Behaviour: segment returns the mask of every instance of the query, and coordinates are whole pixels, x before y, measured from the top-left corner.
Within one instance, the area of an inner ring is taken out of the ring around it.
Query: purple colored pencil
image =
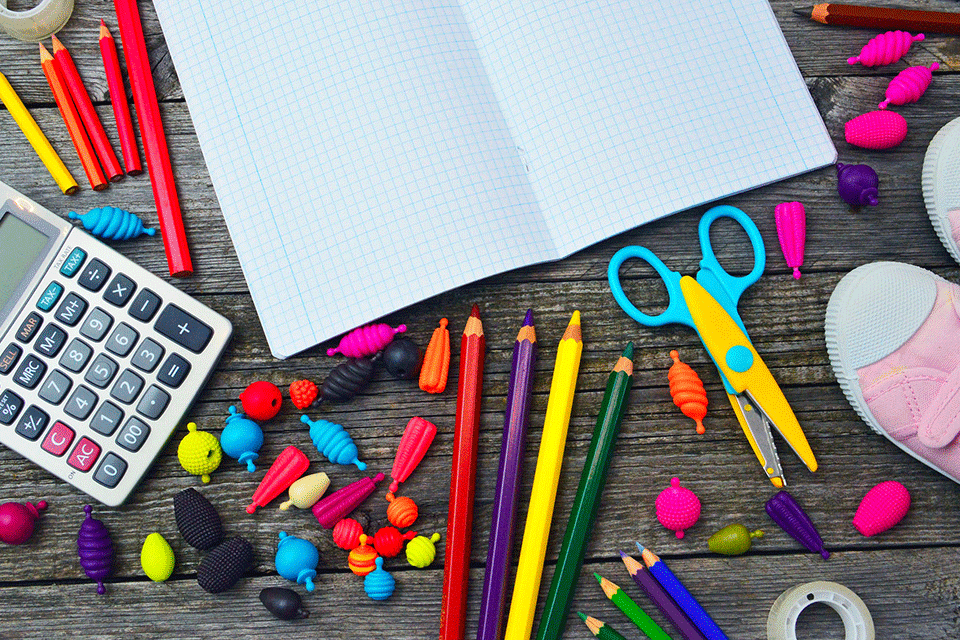
[[[638,586],[686,640],[707,640],[702,633],[659,583],[641,563],[620,550],[621,558],[626,568]]]
[[[513,540],[516,509],[520,486],[520,473],[525,450],[525,442],[536,353],[536,338],[532,315],[532,310],[528,310],[514,346],[512,366],[505,415],[502,443],[482,597],[477,640],[498,640],[502,631],[508,569]]]

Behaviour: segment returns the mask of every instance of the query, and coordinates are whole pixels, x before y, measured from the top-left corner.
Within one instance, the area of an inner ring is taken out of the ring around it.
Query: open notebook
[[[662,216],[831,163],[837,154],[766,0],[459,0],[336,0],[272,3],[249,0],[154,0],[217,195],[272,352],[281,359],[413,302],[495,273],[564,256],[617,233]]]

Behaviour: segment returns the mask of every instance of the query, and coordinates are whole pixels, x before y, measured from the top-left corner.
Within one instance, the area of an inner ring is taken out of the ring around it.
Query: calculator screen
[[[42,254],[50,238],[26,222],[9,213],[5,214],[0,213],[0,264],[0,310],[4,309],[12,296],[17,292],[22,281]]]

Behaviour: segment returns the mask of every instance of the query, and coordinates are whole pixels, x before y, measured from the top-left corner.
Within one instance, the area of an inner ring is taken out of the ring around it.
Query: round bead
[[[420,348],[410,339],[406,337],[397,337],[383,350],[382,360],[387,371],[395,378],[408,380],[418,378],[423,360],[423,354]]]

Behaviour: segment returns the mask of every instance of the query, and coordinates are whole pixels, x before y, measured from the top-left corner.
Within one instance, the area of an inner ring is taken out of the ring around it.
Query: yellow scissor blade
[[[710,294],[693,278],[685,275],[680,281],[680,287],[699,335],[705,347],[735,392],[742,393],[747,390],[761,410],[811,471],[816,471],[818,466],[812,451],[790,406],[769,370],[736,322]]]

